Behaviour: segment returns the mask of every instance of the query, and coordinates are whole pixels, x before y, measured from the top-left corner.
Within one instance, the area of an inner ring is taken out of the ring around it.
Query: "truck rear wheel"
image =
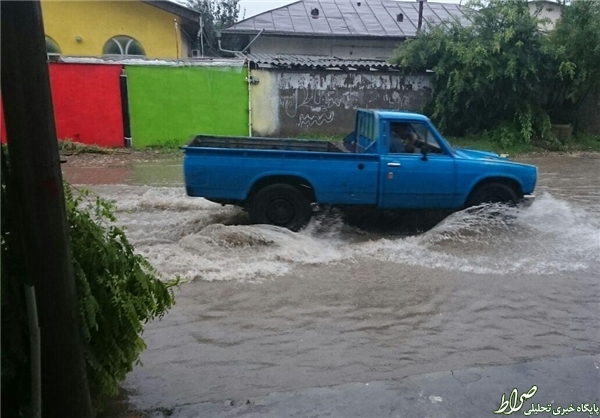
[[[287,228],[293,231],[298,231],[308,223],[312,214],[310,203],[300,190],[288,184],[274,184],[261,189],[253,198],[249,208],[250,222],[258,224],[270,224]]]
[[[505,184],[499,183],[490,183],[478,187],[471,195],[467,203],[467,207],[475,206],[486,203],[506,203],[513,204],[517,203],[519,198],[513,188]]]

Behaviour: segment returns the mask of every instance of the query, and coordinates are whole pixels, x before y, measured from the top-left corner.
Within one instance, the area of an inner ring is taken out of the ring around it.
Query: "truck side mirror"
[[[421,152],[422,156],[421,160],[423,161],[427,161],[428,160],[427,155],[428,149],[428,145],[426,142],[421,148]]]

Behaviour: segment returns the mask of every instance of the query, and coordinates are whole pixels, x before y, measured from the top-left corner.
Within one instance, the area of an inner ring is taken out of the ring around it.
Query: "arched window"
[[[142,46],[138,41],[131,37],[122,35],[118,35],[108,40],[104,46],[103,51],[103,55],[128,55],[145,56],[145,52]]]
[[[49,54],[61,54],[61,51],[59,46],[51,37],[47,36],[45,38],[46,48],[46,52]]]

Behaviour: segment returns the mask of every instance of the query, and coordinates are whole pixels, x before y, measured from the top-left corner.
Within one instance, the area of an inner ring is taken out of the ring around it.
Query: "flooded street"
[[[408,235],[391,227],[386,233],[345,225],[336,213],[315,218],[304,232],[294,233],[277,227],[247,225],[247,215],[240,209],[186,196],[181,183],[181,164],[177,160],[112,167],[63,166],[66,178],[73,184],[88,185],[101,196],[116,203],[118,220],[138,250],[167,278],[179,275],[187,280],[176,293],[177,304],[165,318],[149,325],[144,335],[148,348],[142,355],[143,366],[137,366],[124,383],[132,408],[145,411],[164,408],[186,417],[186,407],[203,402],[240,402],[278,392],[353,383],[401,379],[405,377],[477,366],[504,365],[540,359],[567,358],[600,353],[600,156],[554,156],[519,158],[540,168],[540,177],[533,206],[523,209],[492,209],[474,213],[458,212],[427,232]]]

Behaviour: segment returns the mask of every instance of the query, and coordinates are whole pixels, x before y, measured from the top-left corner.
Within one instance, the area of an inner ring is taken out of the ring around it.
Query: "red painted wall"
[[[122,70],[122,65],[86,64],[72,64],[50,63],[50,75],[58,139],[71,139],[75,142],[111,147],[124,147],[122,113],[119,76]]]
[[[56,126],[58,139],[70,139],[76,142],[107,147],[124,147],[124,139],[119,76],[122,69],[122,65],[49,63],[49,69]],[[6,141],[3,116],[0,129],[2,142]]]

